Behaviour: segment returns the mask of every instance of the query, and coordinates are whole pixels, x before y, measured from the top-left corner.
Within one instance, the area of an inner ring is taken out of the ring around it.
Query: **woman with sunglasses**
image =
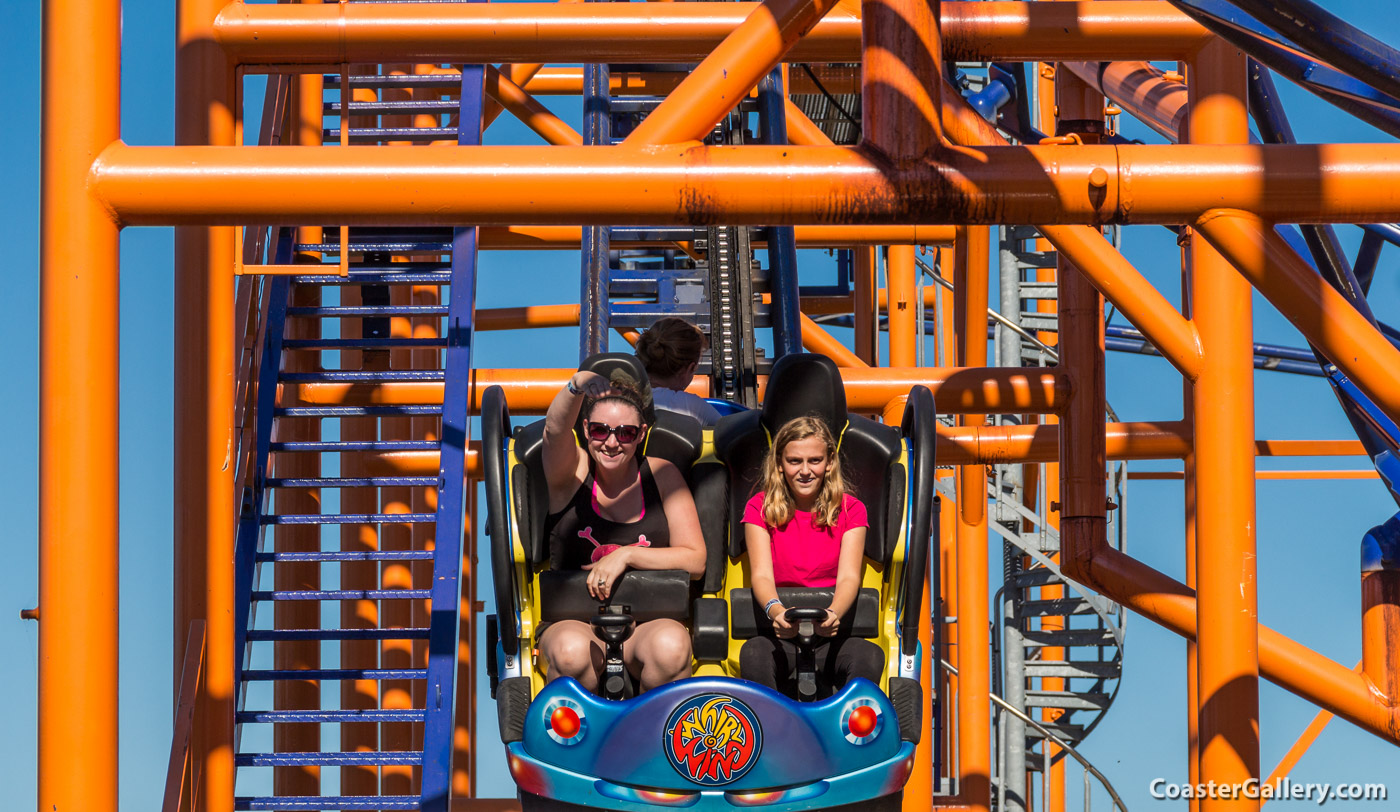
[[[543,442],[543,461],[549,493],[549,513],[545,527],[550,542],[551,568],[558,570],[581,569],[588,571],[587,588],[592,598],[604,603],[626,569],[685,570],[694,578],[703,575],[706,555],[694,502],[681,472],[669,461],[638,455],[645,436],[644,401],[635,389],[617,385],[593,371],[578,371],[552,401],[547,414]],[[625,663],[644,691],[689,675],[691,667],[690,633],[678,620],[660,619],[639,624],[622,648]],[[603,647],[588,623],[568,620],[549,624],[539,636],[538,649],[547,664],[548,679],[570,676],[594,691],[603,665]],[[572,431],[582,410],[585,447],[581,448]]]

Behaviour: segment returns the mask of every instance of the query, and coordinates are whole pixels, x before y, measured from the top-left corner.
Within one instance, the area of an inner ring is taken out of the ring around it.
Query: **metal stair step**
[[[338,551],[294,552],[261,552],[256,554],[255,560],[260,563],[272,562],[291,563],[342,562],[423,560],[431,560],[434,552],[426,550],[412,550],[410,551],[366,551],[360,552]]]
[[[1071,710],[1106,710],[1112,699],[1108,694],[1098,693],[1081,693],[1062,691],[1036,690],[1027,690],[1026,695],[1026,706],[1032,708],[1057,708]]]
[[[416,810],[421,808],[420,796],[257,796],[253,797],[235,797],[233,809],[241,812],[245,810],[286,810],[290,812],[301,810]]]
[[[429,628],[402,628],[380,629],[304,629],[282,630],[270,629],[248,630],[246,639],[251,642],[375,640],[381,641],[400,640],[425,640],[429,638]]]
[[[426,599],[431,597],[431,589],[397,589],[391,590],[374,589],[370,590],[265,590],[251,592],[253,601],[313,600],[318,601],[360,600]]]
[[[245,681],[311,680],[339,681],[348,680],[412,680],[427,679],[427,669],[267,669],[265,670],[244,670],[241,677]]]
[[[275,409],[274,416],[299,418],[312,417],[358,417],[437,416],[441,414],[443,407],[439,404],[402,405],[348,406],[315,406],[279,407]]]
[[[343,524],[416,524],[436,522],[436,513],[377,513],[375,514],[320,514],[298,515],[266,515],[261,517],[262,525],[320,525]]]
[[[1075,678],[1112,679],[1121,676],[1122,668],[1120,661],[1054,661],[1026,660],[1025,665],[1026,676],[1034,678]]]
[[[1010,579],[1015,586],[1023,588],[1029,587],[1064,584],[1064,579],[1058,572],[1045,568],[1037,568],[1018,573]]]
[[[1037,281],[1022,281],[1018,288],[1020,299],[1043,300],[1050,300],[1057,299],[1058,293],[1058,287],[1057,282],[1051,281],[1047,282]],[[1055,254],[1050,253],[1039,255],[1033,254],[1029,256],[1047,256],[1051,261],[1050,267],[1054,267]]]
[[[422,722],[426,712],[422,709],[393,710],[389,709],[349,709],[347,710],[299,710],[239,711],[236,715],[236,721],[241,724],[262,723],[342,723],[365,722]]]
[[[394,382],[441,382],[445,380],[445,372],[441,370],[394,370],[372,371],[356,370],[352,371],[332,371],[301,373],[280,373],[278,380],[284,383],[371,383]]]
[[[427,316],[446,316],[449,307],[441,305],[386,305],[382,306],[368,305],[333,305],[325,306],[288,307],[286,316],[291,317],[320,317],[331,318],[354,317],[383,317],[402,316],[406,317]]]
[[[1059,722],[1039,722],[1042,726],[1061,739],[1073,745],[1083,740],[1085,733],[1085,725]],[[1034,770],[1040,770],[1042,759],[1035,755],[1028,754],[1026,761],[1027,769]],[[1042,733],[1028,724],[1025,731],[1028,739],[1038,740],[1044,738]]]
[[[458,127],[403,128],[377,128],[350,128],[349,133],[350,144],[373,144],[384,141],[453,140],[458,138]],[[323,129],[323,140],[328,143],[338,143],[340,139],[340,128]]]
[[[422,752],[413,751],[365,751],[361,752],[289,752],[267,753],[235,753],[235,766],[338,766],[419,765],[423,760]]]
[[[1021,602],[1019,610],[1022,617],[1042,616],[1062,616],[1086,614],[1092,614],[1094,610],[1092,604],[1078,597],[1044,600],[1028,600]]]
[[[449,285],[450,273],[444,272],[356,273],[352,270],[349,275],[343,276],[328,270],[326,272],[292,276],[291,280],[294,284],[305,285],[345,286],[362,285]],[[323,268],[334,269],[336,265],[328,264]]]
[[[1066,647],[1115,645],[1116,641],[1112,633],[1105,629],[1069,629],[1067,630],[1026,630],[1022,632],[1026,645],[1037,646],[1057,646]]]
[[[1019,323],[1022,328],[1028,331],[1041,331],[1056,332],[1058,328],[1058,314],[1049,314],[1022,312],[1019,315]]]
[[[325,477],[311,478],[269,478],[263,481],[266,488],[338,488],[361,487],[437,487],[438,478],[430,476],[390,476],[388,477],[344,478]]]
[[[447,344],[446,338],[386,338],[380,339],[319,338],[315,339],[283,339],[283,350],[305,350],[372,349],[414,349],[418,348],[431,349],[445,348]]]
[[[378,452],[401,451],[441,451],[439,441],[283,441],[269,443],[272,452]]]
[[[347,251],[352,254],[379,253],[444,253],[451,250],[452,242],[443,240],[398,241],[388,240],[357,240],[352,230],[351,239],[347,246]],[[295,245],[296,252],[315,252],[329,254],[338,254],[342,245],[337,242],[301,243]]]
[[[441,113],[454,114],[460,112],[460,102],[456,100],[442,100],[420,99],[421,100],[357,102],[351,101],[345,105],[345,110],[351,115],[408,115],[418,113]],[[342,111],[342,105],[337,99],[323,103],[323,116],[338,116]]]

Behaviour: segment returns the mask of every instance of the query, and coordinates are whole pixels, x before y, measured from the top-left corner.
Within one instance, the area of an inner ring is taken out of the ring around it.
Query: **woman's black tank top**
[[[564,509],[547,517],[545,527],[549,539],[551,568],[557,571],[579,569],[583,566],[611,551],[610,545],[622,546],[636,544],[649,547],[669,547],[669,529],[660,494],[649,465],[644,458],[638,458],[643,501],[642,517],[633,522],[616,522],[599,515],[593,497],[595,483],[590,462],[589,474]]]

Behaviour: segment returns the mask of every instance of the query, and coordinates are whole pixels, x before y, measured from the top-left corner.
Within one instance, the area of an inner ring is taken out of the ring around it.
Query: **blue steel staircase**
[[[294,246],[309,262],[306,275],[278,276],[267,282],[266,330],[256,396],[256,468],[240,515],[236,575],[239,662],[235,810],[423,809],[447,812],[450,781],[458,659],[460,584],[477,243],[476,228],[448,229],[351,229],[346,247],[348,273],[335,274],[341,242],[329,239]],[[450,136],[462,144],[480,144],[482,69],[468,65],[460,79],[461,100],[450,105],[467,127],[378,127],[377,115],[443,114],[441,99],[381,110],[382,104],[357,103],[350,108],[351,143]],[[291,231],[284,229],[274,264],[291,263]],[[339,792],[323,794],[326,767],[338,768]],[[377,88],[403,77],[355,77],[356,85]],[[411,81],[441,82],[441,77],[407,77]]]

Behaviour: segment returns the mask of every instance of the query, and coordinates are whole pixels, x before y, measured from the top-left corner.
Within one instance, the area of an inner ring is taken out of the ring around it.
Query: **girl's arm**
[[[571,497],[580,479],[578,475],[584,451],[579,446],[573,434],[573,427],[578,417],[585,396],[598,397],[610,389],[609,381],[592,371],[578,371],[571,378],[569,384],[555,396],[548,409],[543,437],[542,462],[551,497],[550,512],[562,509],[562,505],[554,505],[554,495]]]
[[[778,598],[773,571],[771,536],[765,527],[748,523],[744,525],[747,552],[749,557],[751,587],[755,602],[761,607]],[[787,638],[794,636],[797,630],[784,618],[785,607],[780,603],[772,606],[767,614],[778,637]]]
[[[849,529],[843,534],[839,554],[837,579],[832,601],[828,609],[828,617],[819,627],[818,632],[824,636],[834,636],[837,632],[841,619],[854,605],[861,583],[865,541],[867,528],[863,526]]]

